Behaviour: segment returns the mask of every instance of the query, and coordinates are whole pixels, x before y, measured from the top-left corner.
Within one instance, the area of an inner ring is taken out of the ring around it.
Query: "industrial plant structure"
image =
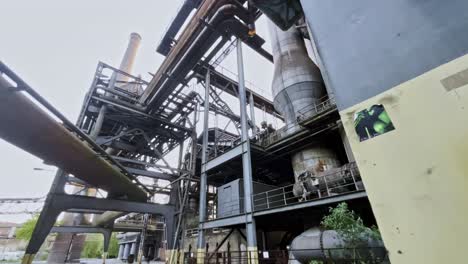
[[[358,260],[370,263],[435,263],[464,263],[461,249],[467,229],[465,225],[466,197],[463,187],[466,183],[466,125],[468,49],[468,2],[460,0],[438,1],[343,1],[273,0],[185,0],[156,50],[166,58],[149,82],[130,73],[141,37],[133,33],[119,69],[100,62],[76,123],[70,122],[4,64],[0,65],[0,137],[59,168],[23,260],[29,264],[50,231],[66,234],[103,233],[106,253],[111,232],[121,232],[118,258],[129,262],[161,258],[171,263],[274,263],[322,261],[349,263]],[[368,240],[358,248],[351,248],[339,232],[321,229],[320,223],[329,208],[344,201],[367,225],[379,225],[384,241]],[[248,85],[244,77],[243,49],[246,45],[275,66],[271,100]],[[49,263],[62,263],[78,260],[83,242],[74,235],[57,236]],[[231,52],[237,56],[237,74],[228,74],[220,64]],[[285,124],[280,127],[255,119],[255,110]],[[262,15],[268,18],[269,32],[257,32],[255,24]],[[176,151],[179,160],[175,166],[166,158]],[[65,212],[63,225],[55,226],[56,218]],[[64,186],[75,185],[74,193],[65,193]],[[271,43],[264,41],[267,33]]]

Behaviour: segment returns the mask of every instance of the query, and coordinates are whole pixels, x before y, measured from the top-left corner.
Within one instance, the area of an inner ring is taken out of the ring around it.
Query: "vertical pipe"
[[[199,214],[199,229],[198,240],[197,259],[197,263],[201,264],[204,263],[205,251],[204,244],[205,246],[205,240],[203,227],[202,225],[206,218],[206,208],[207,200],[206,196],[207,186],[207,176],[206,172],[207,152],[208,138],[209,100],[210,78],[210,69],[207,70],[205,85],[205,91],[204,114],[204,127],[203,134],[202,157],[202,163],[200,185],[200,191]]]
[[[253,94],[251,92],[249,98],[250,116],[252,124],[252,136],[255,137],[258,131],[257,130],[256,122],[255,117],[255,110]]]
[[[217,157],[217,151],[218,135],[218,117],[217,112],[215,112],[214,121],[215,121],[214,126],[215,130],[214,149],[214,156]]]
[[[133,255],[133,258],[135,258],[137,251],[137,244],[138,240],[134,241],[136,242],[131,243],[130,255]]]
[[[195,175],[196,170],[197,150],[197,135],[196,126],[198,118],[198,113],[199,105],[200,104],[196,103],[194,110],[192,134],[192,146],[191,155],[190,170],[192,174],[192,176]]]
[[[188,194],[188,189],[191,181],[185,182],[182,180],[176,183],[177,186],[171,188],[177,188],[178,196],[177,194],[178,201],[178,205],[179,205],[177,209],[179,213],[178,214],[176,228],[174,233],[174,237],[172,245],[169,245],[171,254],[170,253],[170,258],[169,263],[178,263],[177,258],[179,251],[180,244],[179,243],[179,231],[181,227],[183,219],[184,210]],[[180,171],[183,167],[183,161],[184,141],[180,141],[179,146],[180,146],[179,153],[178,164],[178,168]],[[184,193],[183,196],[180,195],[183,189]],[[186,189],[183,188],[186,183],[187,185]]]
[[[143,228],[141,232],[140,241],[138,250],[137,263],[140,264],[142,263],[143,255],[143,250],[146,237],[147,227],[148,225],[149,215],[147,212],[144,216]]]
[[[89,135],[91,139],[96,140],[101,130],[104,120],[107,109],[107,105],[103,104],[100,109],[94,125]]]
[[[241,136],[243,147],[242,161],[243,167],[243,176],[244,198],[244,205],[247,222],[246,224],[247,240],[247,251],[252,258],[249,257],[249,263],[254,264],[258,263],[257,252],[257,244],[255,220],[252,214],[252,197],[253,189],[252,176],[251,159],[250,142],[248,134],[247,125],[246,102],[246,94],[244,74],[244,70],[242,48],[242,40],[237,38],[237,54],[238,76],[240,106],[241,120]]]
[[[130,243],[126,243],[124,248],[123,259],[123,260],[127,260],[130,254]]]
[[[124,250],[124,246],[125,248],[124,244],[120,244],[119,247],[118,255],[117,259],[120,260],[123,258]]]

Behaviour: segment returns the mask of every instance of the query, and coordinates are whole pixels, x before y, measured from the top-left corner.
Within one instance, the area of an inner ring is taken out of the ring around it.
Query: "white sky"
[[[142,75],[144,79],[149,80],[148,72],[155,72],[164,58],[154,51],[167,26],[174,16],[182,0],[102,0],[98,1],[88,0],[73,1],[53,0],[2,0],[0,4],[0,59],[72,121],[76,120],[86,91],[88,90],[98,61],[102,61],[117,67],[127,44],[130,32],[137,32],[143,37],[133,73]],[[42,164],[42,161],[0,139],[0,197],[38,197],[46,195],[53,177],[53,171],[33,171],[34,166],[54,170]],[[269,93],[273,68],[271,64],[247,48],[244,48],[246,79],[252,81],[265,92]],[[0,221],[23,221],[28,215],[11,216],[0,215]],[[235,58],[231,56],[223,65],[236,73]],[[265,23],[259,23],[257,30],[262,37],[269,38]],[[261,122],[261,113],[257,113],[257,123]],[[270,51],[268,42],[264,47]]]

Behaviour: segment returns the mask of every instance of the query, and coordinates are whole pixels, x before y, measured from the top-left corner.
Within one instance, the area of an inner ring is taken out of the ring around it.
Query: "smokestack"
[[[126,50],[119,67],[119,70],[123,71],[130,74],[132,73],[133,68],[137,52],[141,42],[141,37],[138,33],[132,32],[130,36],[129,42]],[[121,82],[120,81],[124,82],[128,80],[128,77],[127,77],[123,75],[118,75],[117,81]]]
[[[136,32],[130,34],[129,42],[119,67],[119,70],[132,75],[132,72],[137,52],[141,42],[141,36]],[[143,92],[141,85],[133,83],[126,83],[129,81],[129,77],[121,74],[114,73],[111,78],[109,84],[109,88],[117,87],[125,90],[131,93],[141,95]]]
[[[320,103],[323,97],[327,95],[321,74],[319,69],[309,57],[304,42],[300,33],[295,27],[291,27],[288,31],[283,31],[270,21],[269,25],[274,61],[274,75],[272,85],[272,90],[275,109],[282,114],[287,125],[295,123],[298,115],[298,111],[308,106]],[[292,154],[292,163],[296,181],[298,176],[307,171],[315,175],[329,169],[339,167],[340,163],[333,149],[327,146],[327,142],[318,142],[309,147]]]

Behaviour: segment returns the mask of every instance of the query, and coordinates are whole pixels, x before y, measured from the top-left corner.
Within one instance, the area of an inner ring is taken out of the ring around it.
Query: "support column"
[[[66,181],[67,174],[61,170],[58,170],[55,177],[48,195],[45,201],[44,206],[41,212],[29,242],[22,260],[22,264],[31,264],[33,260],[35,255],[39,250],[42,244],[46,238],[55,223],[57,218],[62,211],[52,206],[52,201],[54,194],[63,194]]]
[[[207,70],[205,85],[204,119],[203,139],[202,152],[201,171],[200,186],[200,191],[199,214],[199,226],[197,256],[197,264],[203,264],[205,257],[205,238],[204,233],[203,224],[206,219],[207,191],[207,176],[206,172],[207,152],[208,139],[209,111],[209,102],[210,80],[210,69]]]
[[[112,234],[112,231],[108,229],[107,228],[106,232],[103,232],[103,240],[104,244],[103,246],[102,263],[104,264],[106,263],[106,259],[108,255],[108,251]]]
[[[149,214],[144,214],[144,224],[143,228],[141,232],[139,248],[138,250],[137,263],[140,264],[142,263],[143,255],[143,250],[146,237],[147,228],[149,219]]]
[[[251,157],[250,142],[248,132],[247,116],[246,111],[246,94],[244,74],[244,70],[242,48],[242,40],[237,38],[237,54],[239,94],[241,119],[241,135],[243,152],[242,156],[243,172],[244,203],[246,222],[247,244],[248,264],[258,264],[258,255],[255,221],[253,217],[252,202],[253,187],[252,178]]]
[[[176,263],[171,261],[173,261],[177,260],[176,255],[176,250],[172,250],[170,246],[174,244],[174,237],[173,235],[175,231],[175,224],[176,226],[175,219],[175,211],[172,211],[164,215],[165,221],[165,228],[166,252],[165,256],[166,260],[170,263]]]
[[[170,244],[169,247],[170,252],[169,263],[178,263],[179,259],[181,242],[181,235],[178,234],[184,229],[182,229],[185,206],[186,202],[189,195],[189,189],[190,181],[186,182],[182,179],[180,181],[173,185],[173,189],[177,188],[177,193],[176,197],[178,198],[176,205],[180,205],[177,208],[177,223],[175,228],[173,243]],[[178,167],[179,171],[183,169],[183,164],[184,140],[179,143],[180,148],[179,150]],[[183,176],[182,172],[179,176]],[[187,186],[185,189],[185,184]]]

